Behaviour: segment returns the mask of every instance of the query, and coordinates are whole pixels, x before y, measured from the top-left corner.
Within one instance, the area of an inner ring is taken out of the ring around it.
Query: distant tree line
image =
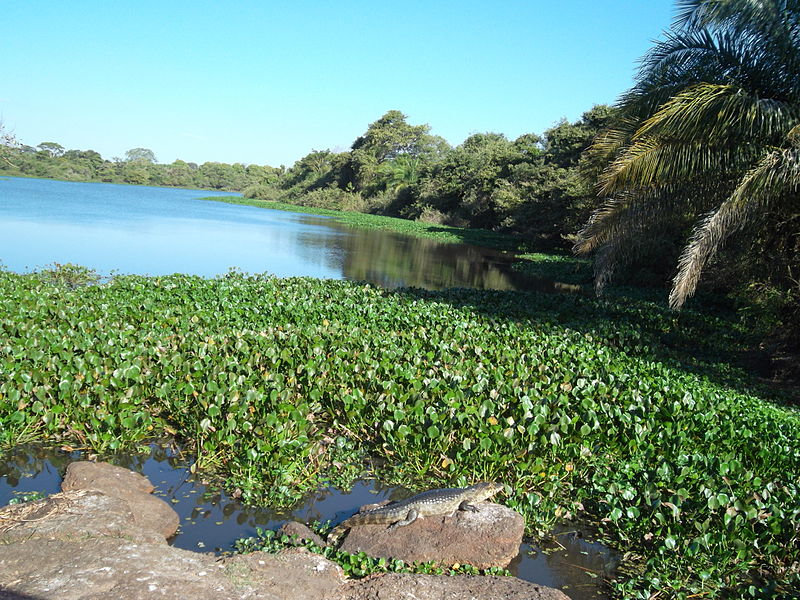
[[[521,233],[549,247],[569,247],[572,237],[596,206],[594,184],[601,167],[593,168],[584,154],[599,131],[608,125],[614,109],[598,105],[573,123],[564,120],[540,135],[529,133],[510,141],[501,133],[475,133],[455,148],[430,132],[430,125],[411,125],[401,111],[389,110],[352,143],[350,151],[313,150],[289,168],[212,162],[199,164],[177,160],[169,164],[159,164],[152,149],[134,148],[126,152],[124,158],[105,159],[95,150],[69,150],[54,141],[43,142],[34,147],[18,143],[4,145],[4,160],[0,162],[1,174],[41,177],[75,181],[92,181],[146,185],[184,187],[243,192],[246,197],[401,217],[434,223]]]
[[[105,159],[95,150],[68,150],[56,142],[48,141],[34,147],[18,143],[5,143],[0,166],[0,174],[40,177],[72,181],[101,182],[208,189],[230,191],[240,191],[249,186],[277,181],[283,170],[267,166],[207,162],[199,164],[177,160],[169,164],[159,164],[152,150],[145,148],[134,148],[127,151],[124,158]]]
[[[529,133],[512,140],[499,133],[477,133],[453,148],[443,138],[430,134],[430,125],[411,125],[401,111],[391,110],[369,126],[366,132],[354,141],[349,151],[314,150],[275,179],[251,185],[243,190],[246,197],[402,217],[434,223],[515,232],[527,235],[548,246],[568,246],[570,238],[596,206],[594,184],[601,167],[593,167],[583,155],[599,131],[608,125],[614,111],[606,106],[596,106],[574,123],[563,121],[540,135]]]

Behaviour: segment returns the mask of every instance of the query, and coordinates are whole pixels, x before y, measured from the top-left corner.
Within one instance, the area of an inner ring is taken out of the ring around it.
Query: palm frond
[[[708,31],[689,31],[687,32],[666,32],[664,40],[660,41],[642,58],[636,84],[620,97],[619,104],[628,115],[645,118],[652,114],[666,101],[689,84],[713,80],[718,70],[722,50]]]
[[[768,33],[779,32],[797,25],[800,12],[800,2],[796,0],[784,0],[780,2],[765,2],[761,0],[678,0],[678,13],[674,22],[675,27],[723,27],[739,33],[753,30]]]
[[[645,138],[636,141],[623,151],[600,177],[599,182],[601,195],[610,195],[629,187],[644,188],[686,182],[691,179],[705,178],[717,181],[730,178],[736,173],[750,166],[759,155],[758,147],[725,144],[711,145],[702,141],[688,142],[661,142],[652,138]]]
[[[579,234],[575,249],[577,253],[595,252],[594,269],[595,292],[600,296],[618,270],[640,257],[646,249],[659,244],[659,237],[652,234],[653,230],[669,226],[680,225],[680,213],[671,201],[674,196],[662,191],[646,195],[629,194],[627,198],[613,198],[594,214],[594,218]]]
[[[721,38],[727,38],[727,46],[740,49],[742,56],[741,65],[725,71],[728,76],[752,89],[764,89],[783,90],[783,99],[797,101],[798,82],[796,74],[800,68],[800,0],[681,0],[677,17],[672,27],[686,31],[706,30]],[[748,78],[753,82],[747,86]]]
[[[588,254],[618,238],[628,238],[636,231],[645,231],[653,225],[661,223],[668,219],[675,219],[675,213],[681,214],[691,208],[689,202],[696,197],[712,198],[719,195],[719,188],[708,187],[705,182],[698,184],[693,183],[687,186],[679,187],[668,185],[655,189],[626,190],[614,196],[607,198],[603,205],[594,212],[587,223],[577,234],[577,240],[573,249],[578,254]]]
[[[796,146],[800,145],[800,122],[788,132],[786,137],[788,142],[793,145]]]
[[[709,143],[756,143],[777,144],[798,120],[797,108],[781,101],[753,94],[735,86],[706,83],[701,83],[689,87],[673,97],[660,108],[657,113],[645,121],[633,137],[657,136],[672,140],[693,140],[702,139]]]
[[[635,85],[618,100],[619,117],[610,129],[596,138],[588,154],[595,164],[608,164],[598,180],[599,194],[609,197],[580,232],[575,251],[597,253],[596,281],[600,290],[617,267],[637,251],[629,246],[646,244],[659,235],[645,235],[659,219],[685,225],[716,207],[695,229],[683,253],[670,302],[678,307],[695,289],[704,266],[731,233],[760,213],[758,207],[784,210],[797,201],[797,154],[800,150],[800,0],[679,0],[678,14],[672,30],[643,57]],[[675,227],[669,235],[681,235]]]
[[[649,50],[641,60],[639,75],[640,80],[648,80],[655,74],[663,75],[668,74],[675,76],[676,81],[685,82],[685,75],[693,70],[697,71],[710,59],[712,64],[718,64],[720,52],[725,53],[727,47],[721,47],[718,41],[710,31],[702,28],[664,32],[664,39],[656,42],[653,48]],[[738,56],[732,53],[731,58],[735,60]]]
[[[584,255],[596,251],[614,237],[615,231],[615,220],[619,220],[619,215],[624,214],[628,209],[631,202],[636,196],[629,193],[607,198],[603,205],[593,212],[588,221],[578,233],[576,242],[572,250],[577,254]]]
[[[716,211],[707,215],[696,228],[689,243],[680,257],[678,273],[674,280],[669,299],[671,308],[680,308],[695,292],[702,272],[709,259],[715,255],[729,236],[739,229],[756,214],[761,214],[766,207],[788,195],[796,198],[800,192],[800,148],[793,147],[788,149],[773,151],[751,170],[732,194]]]

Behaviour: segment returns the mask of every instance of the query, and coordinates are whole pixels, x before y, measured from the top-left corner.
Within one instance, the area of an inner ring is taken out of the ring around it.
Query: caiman
[[[356,525],[373,524],[389,524],[388,530],[392,531],[398,527],[408,525],[420,518],[443,515],[454,516],[458,510],[477,512],[478,508],[473,503],[482,502],[503,489],[502,483],[480,482],[467,488],[453,488],[429,490],[404,500],[398,501],[353,515],[334,528],[328,536],[327,540],[330,545],[335,544],[344,532]]]

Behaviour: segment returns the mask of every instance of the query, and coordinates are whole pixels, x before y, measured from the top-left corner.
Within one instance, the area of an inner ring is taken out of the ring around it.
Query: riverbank
[[[0,272],[0,314],[5,345],[0,346],[2,445],[40,438],[52,444],[77,443],[101,452],[134,446],[157,434],[174,435],[197,451],[196,471],[215,472],[250,501],[285,506],[322,482],[360,474],[367,457],[378,460],[382,478],[417,489],[489,479],[509,485],[503,502],[525,515],[528,535],[549,532],[554,524],[574,517],[595,522],[604,540],[645,558],[631,562],[618,590],[629,597],[681,589],[692,593],[739,592],[756,583],[763,588],[797,585],[795,536],[800,506],[800,417],[731,363],[732,352],[747,346],[747,333],[736,322],[691,311],[672,313],[652,303],[521,292],[388,290],[351,282],[232,274],[215,279],[185,276],[115,278],[107,284],[69,289],[37,276]]]
[[[478,600],[517,599],[567,600],[567,596],[556,590],[509,577],[464,575],[451,571],[446,574],[417,574],[417,570],[442,571],[433,565],[374,560],[373,576],[366,580],[360,567],[365,555],[349,555],[343,566],[302,548],[283,548],[270,552],[252,550],[219,557],[174,548],[164,543],[178,531],[179,519],[168,503],[151,494],[156,486],[140,475],[110,463],[78,461],[68,465],[60,494],[0,508],[0,591],[3,597],[53,599],[95,600],[99,591],[108,597],[134,599],[153,597],[182,599],[305,598],[361,600],[378,596],[385,598],[420,594],[426,597],[470,597]],[[519,515],[496,505],[484,505],[488,509],[521,519]],[[491,547],[483,546],[481,556],[487,558]]]
[[[471,244],[514,254],[519,261],[515,268],[534,277],[576,285],[591,286],[591,261],[566,254],[547,253],[537,252],[525,238],[512,234],[426,223],[412,220],[357,212],[351,212],[240,197],[222,197],[202,198],[206,200],[329,217],[349,227],[387,231],[436,240],[443,243]]]
[[[242,197],[228,196],[202,198],[205,200],[214,201],[331,217],[342,223],[353,227],[391,231],[419,237],[424,237],[447,243],[467,243],[507,251],[522,251],[527,247],[522,237],[480,229],[472,229],[432,224],[400,218],[356,212],[351,212],[291,204],[282,202],[261,200]]]

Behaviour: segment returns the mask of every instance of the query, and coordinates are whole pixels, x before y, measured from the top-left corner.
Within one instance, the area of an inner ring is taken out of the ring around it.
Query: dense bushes
[[[429,125],[411,126],[400,111],[389,111],[354,142],[350,152],[313,151],[298,161],[275,184],[245,189],[245,197],[266,200],[277,200],[330,209],[355,210],[445,224],[524,233],[546,246],[564,246],[594,206],[592,185],[595,172],[581,159],[581,154],[612,115],[611,108],[600,106],[588,112],[576,123],[563,122],[544,133],[544,137],[526,133],[513,141],[498,133],[474,134],[455,148],[429,133]]]

